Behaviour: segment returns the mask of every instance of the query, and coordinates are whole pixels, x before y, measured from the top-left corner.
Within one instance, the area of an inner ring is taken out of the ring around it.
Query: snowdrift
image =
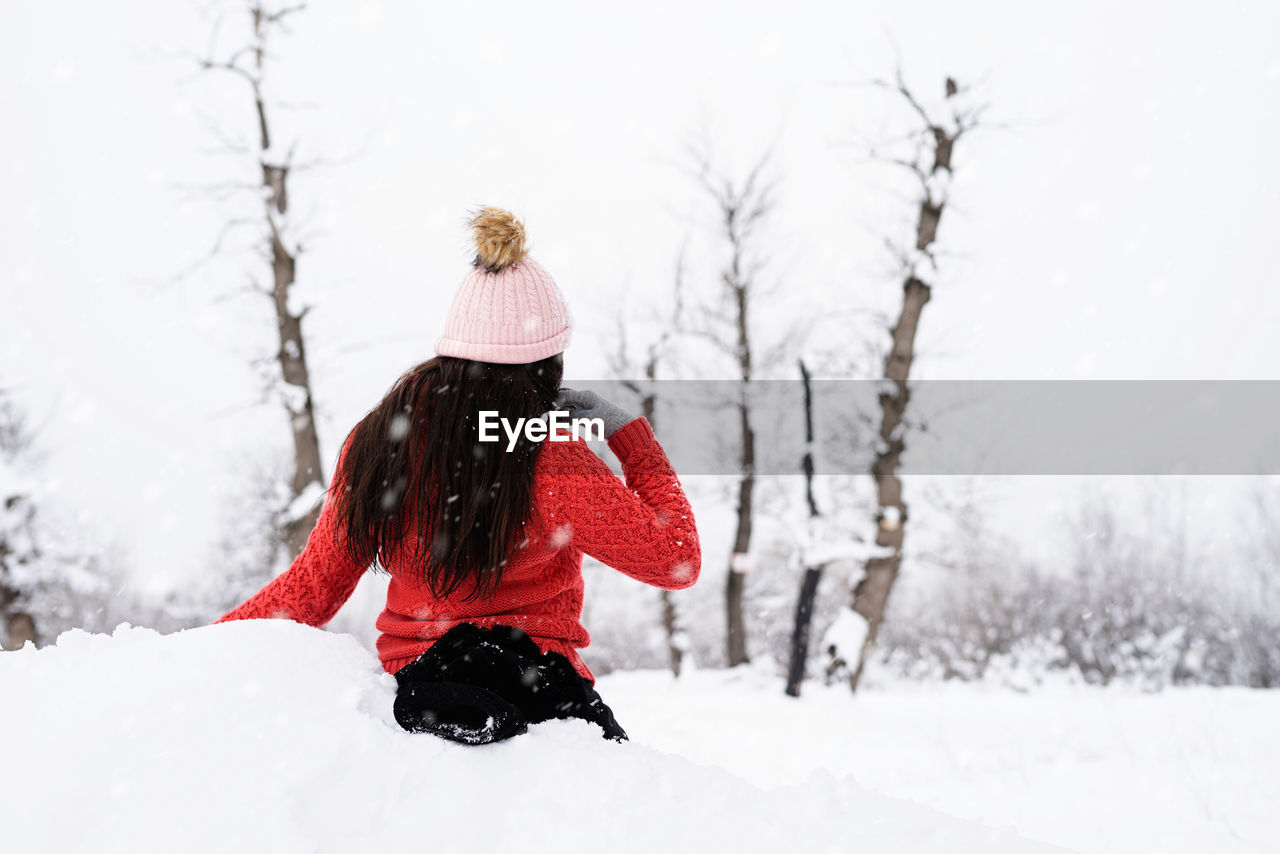
[[[399,730],[390,714],[395,682],[354,638],[281,621],[254,621],[206,627],[169,635],[123,626],[110,636],[69,631],[51,648],[0,653],[1,812],[6,850],[29,852],[357,852],[406,848],[436,852],[485,851],[844,851],[1033,852],[1059,850],[905,801],[879,795],[820,771],[799,784],[762,788],[725,770],[632,742],[613,744],[585,721],[549,721],[508,742],[473,748]]]

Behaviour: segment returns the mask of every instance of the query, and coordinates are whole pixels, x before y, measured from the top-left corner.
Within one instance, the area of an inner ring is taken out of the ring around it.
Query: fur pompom
[[[519,262],[526,255],[524,226],[512,213],[496,207],[483,207],[471,217],[470,224],[473,230],[477,253],[474,263],[491,273],[496,273]]]

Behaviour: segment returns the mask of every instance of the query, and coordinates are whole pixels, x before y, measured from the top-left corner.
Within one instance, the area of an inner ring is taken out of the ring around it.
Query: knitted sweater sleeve
[[[281,618],[319,627],[329,622],[353,593],[366,568],[350,560],[346,553],[338,528],[334,502],[327,496],[321,512],[304,548],[287,570],[242,604],[221,617],[216,622],[250,619]],[[337,470],[342,471],[341,457]]]
[[[678,478],[646,419],[638,417],[619,430],[608,443],[621,462],[625,484],[590,450],[574,442],[554,463],[547,505],[554,538],[644,583],[664,589],[682,589],[694,585],[700,573],[701,555],[695,520]]]

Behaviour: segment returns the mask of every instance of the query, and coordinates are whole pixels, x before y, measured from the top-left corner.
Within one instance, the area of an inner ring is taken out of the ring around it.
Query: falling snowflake
[[[671,575],[672,579],[678,583],[685,583],[693,577],[694,571],[692,564],[688,562],[683,561],[678,563],[673,567]]]
[[[388,427],[388,438],[393,442],[401,442],[409,433],[411,424],[411,420],[407,414],[399,413],[392,418]]]
[[[561,549],[567,546],[571,542],[573,534],[571,526],[567,523],[557,527],[553,532],[549,540],[551,546],[555,549]]]

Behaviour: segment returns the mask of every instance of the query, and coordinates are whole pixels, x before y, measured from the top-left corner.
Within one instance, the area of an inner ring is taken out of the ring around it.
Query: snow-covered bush
[[[0,389],[0,625],[0,640],[4,646],[19,646],[26,641],[47,642],[72,626],[99,632],[113,627],[123,619],[155,618],[156,612],[141,613],[119,571],[123,561],[116,549],[97,540],[78,520],[69,518],[45,500],[34,441],[17,406]]]
[[[1111,566],[1104,577],[1058,576],[1026,564],[1015,571],[994,570],[980,578],[954,576],[929,592],[893,600],[880,636],[878,664],[901,676],[994,680],[1017,687],[1028,687],[1054,674],[1065,674],[1092,684],[1131,683],[1152,689],[1177,684],[1245,685],[1268,688],[1280,685],[1280,615],[1221,592],[1209,579],[1166,581],[1139,563]]]
[[[962,513],[946,545],[955,557],[937,583],[920,583],[913,574],[891,600],[875,661],[890,673],[910,677],[992,681],[1022,687],[1062,676],[1092,684],[1122,682],[1149,688],[1186,684],[1280,686],[1280,608],[1269,587],[1277,568],[1269,548],[1242,558],[1221,547],[1204,551],[1188,543],[1180,516],[1155,513],[1141,523],[1121,514],[1107,499],[1088,498],[1066,527],[1065,562],[1052,568],[1022,558],[1013,542],[1000,541],[974,513]],[[1256,562],[1249,570],[1259,581],[1256,592],[1236,574],[1223,573],[1224,563]],[[1244,539],[1255,544],[1274,534],[1252,519]]]

